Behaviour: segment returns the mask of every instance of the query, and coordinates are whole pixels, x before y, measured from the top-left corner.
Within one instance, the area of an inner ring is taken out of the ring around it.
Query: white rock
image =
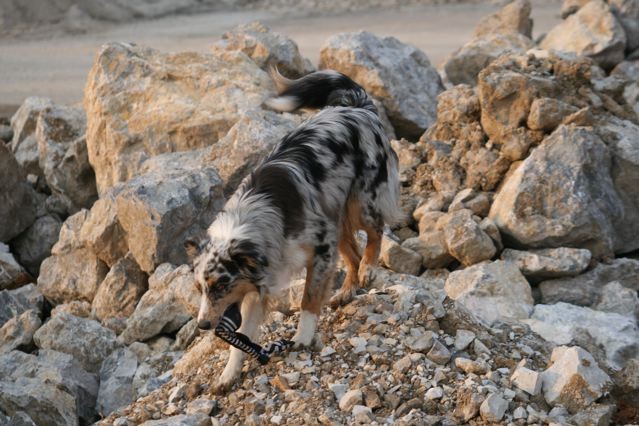
[[[443,389],[440,387],[433,387],[428,390],[425,395],[427,399],[432,400],[441,399],[444,395]]]
[[[565,276],[573,276],[578,275],[587,268],[591,259],[591,254],[589,250],[563,247],[561,248],[524,251],[520,251],[512,249],[505,249],[501,254],[502,259],[516,263],[519,268],[524,275],[532,277],[553,278]]]
[[[356,422],[363,423],[368,423],[375,418],[371,408],[361,405],[355,405],[352,409],[352,414]]]
[[[354,406],[363,403],[363,395],[361,390],[357,389],[347,391],[340,399],[339,402],[339,408],[343,411],[347,412],[351,411]]]
[[[339,383],[329,384],[329,389],[333,392],[337,401],[340,401],[341,399],[346,393],[348,389],[348,386],[344,384]]]
[[[528,393],[533,396],[536,396],[541,390],[542,382],[542,378],[540,374],[523,366],[518,366],[513,373],[511,377],[512,383],[520,389]]]
[[[475,333],[469,330],[462,329],[458,329],[456,332],[454,346],[457,351],[461,351],[465,349],[472,343],[475,338]]]
[[[508,407],[508,402],[499,395],[495,393],[493,393],[486,398],[480,407],[480,413],[481,417],[484,421],[491,422],[496,422],[500,421],[503,417],[505,412]]]
[[[513,413],[513,418],[517,420],[518,419],[526,419],[528,416],[526,409],[520,406],[516,408]]]

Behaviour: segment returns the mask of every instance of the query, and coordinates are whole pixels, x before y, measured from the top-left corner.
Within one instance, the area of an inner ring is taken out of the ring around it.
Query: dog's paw
[[[349,303],[353,300],[355,295],[355,291],[340,291],[330,299],[329,304],[333,309],[337,309],[338,307],[343,306]]]
[[[293,338],[294,345],[291,347],[296,350],[305,349],[309,349],[313,351],[320,351],[323,347],[323,343],[319,333],[315,333],[315,334],[311,336],[311,339],[297,339]]]
[[[224,395],[228,393],[231,389],[233,387],[234,381],[235,380],[227,381],[223,381],[220,379],[212,388],[211,392],[215,395]]]

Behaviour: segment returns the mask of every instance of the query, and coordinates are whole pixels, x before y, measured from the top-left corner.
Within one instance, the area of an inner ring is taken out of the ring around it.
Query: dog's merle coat
[[[314,337],[317,317],[332,287],[338,250],[342,254],[347,268],[347,275],[341,290],[331,301],[334,306],[348,302],[365,278],[367,267],[376,264],[384,222],[394,223],[399,214],[398,160],[383,130],[375,106],[362,88],[344,75],[334,71],[319,71],[293,81],[272,73],[281,96],[266,103],[274,109],[289,111],[304,107],[324,108],[285,137],[253,172],[240,185],[208,230],[209,241],[202,245],[187,245],[197,256],[194,261],[196,278],[203,295],[198,319],[201,328],[209,328],[217,323],[227,306],[241,301],[242,325],[238,331],[254,339],[268,300],[281,297],[292,277],[306,266],[307,274],[298,329],[293,339],[298,345],[309,345]],[[242,352],[234,350],[220,381],[221,386],[229,386],[241,369]],[[353,233],[361,229],[367,233],[367,245],[362,260]]]

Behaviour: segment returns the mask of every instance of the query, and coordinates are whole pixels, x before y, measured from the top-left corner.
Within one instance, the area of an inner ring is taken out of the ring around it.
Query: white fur
[[[297,344],[303,346],[309,346],[311,343],[315,334],[318,318],[318,316],[308,311],[303,310],[300,315],[297,331],[292,340]]]

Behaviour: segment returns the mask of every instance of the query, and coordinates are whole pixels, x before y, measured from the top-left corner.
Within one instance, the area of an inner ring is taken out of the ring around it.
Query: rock
[[[456,210],[438,221],[438,227],[441,220],[445,240],[449,253],[466,266],[472,265],[485,260],[491,259],[496,254],[496,249],[490,237],[483,232],[477,223],[473,219],[471,210]]]
[[[328,39],[321,49],[319,67],[334,69],[347,75],[364,87],[371,96],[380,99],[398,136],[414,141],[436,120],[436,97],[444,88],[437,72],[423,52],[392,37],[380,38],[369,32],[363,31],[355,33],[345,33],[336,35]]]
[[[501,235],[499,229],[491,218],[486,217],[479,223],[480,229],[485,233],[492,239],[495,246],[498,252],[503,249],[503,245]]]
[[[188,52],[165,54],[152,49],[121,43],[111,43],[103,46],[96,56],[84,94],[84,105],[87,116],[87,144],[90,163],[95,170],[98,192],[101,196],[113,185],[136,176],[142,163],[150,157],[163,153],[191,150],[208,146],[223,137],[246,111],[259,107],[266,98],[272,95],[273,82],[248,56],[240,52],[221,52],[215,56]]]
[[[612,313],[595,311],[589,308],[576,306],[561,302],[553,305],[536,304],[530,319],[522,321],[529,325],[531,329],[545,339],[559,345],[565,345],[573,342],[588,348],[603,347],[605,360],[610,366],[617,369],[622,368],[626,362],[639,354],[639,329],[634,318]]]
[[[529,369],[522,365],[518,365],[510,378],[511,382],[520,389],[526,392],[532,396],[536,396],[541,392],[542,384],[542,376],[535,371]]]
[[[360,389],[353,389],[348,391],[340,398],[339,403],[339,408],[343,411],[350,412],[355,405],[361,405],[363,401],[363,395]]]
[[[100,285],[92,303],[92,313],[98,320],[103,321],[110,318],[126,318],[132,314],[138,302],[147,289],[147,277],[145,273],[141,271],[138,265],[130,254],[116,262]]]
[[[412,366],[412,362],[410,356],[404,356],[404,357],[395,362],[392,367],[393,371],[398,372],[396,373],[402,374],[406,373],[411,367]]]
[[[366,424],[370,422],[375,419],[375,417],[371,409],[371,408],[361,405],[355,405],[352,409],[351,413],[355,421],[361,424]]]
[[[435,340],[431,348],[427,354],[427,358],[436,363],[442,365],[446,364],[450,358],[451,354],[447,347],[438,340]]]
[[[135,391],[136,398],[140,398],[147,395],[166,384],[171,380],[173,374],[171,368],[182,356],[183,352],[161,352],[151,356],[143,363],[139,365],[133,380],[133,387]],[[197,365],[201,365],[201,359]]]
[[[243,52],[253,60],[261,68],[267,71],[270,66],[275,66],[285,76],[292,78],[297,78],[312,72],[315,70],[311,62],[300,55],[297,44],[286,36],[273,31],[269,27],[257,21],[246,24],[242,24],[223,34],[222,39],[213,45],[213,52],[221,50],[235,50]]]
[[[639,63],[636,61],[623,61],[611,71],[611,75],[621,77],[625,82],[623,93],[623,97],[628,105],[634,109],[635,113],[639,114]]]
[[[30,278],[22,266],[18,263],[6,244],[0,242],[0,290],[13,289],[29,282]]]
[[[41,111],[37,120],[36,130],[39,158],[39,164],[48,185],[52,190],[68,198],[74,207],[72,213],[81,208],[89,208],[97,198],[95,175],[89,163],[85,136],[86,130],[86,117],[84,111],[80,108],[53,105],[45,108]]]
[[[157,163],[158,167],[113,188],[113,192],[118,221],[125,233],[128,247],[133,257],[144,272],[152,273],[159,264],[168,261],[177,264],[187,263],[187,257],[181,242],[192,236],[202,234],[225,203],[222,192],[222,182],[213,166],[199,167],[189,164],[179,163],[180,154],[167,154],[162,157],[167,164]]]
[[[440,211],[427,211],[419,214],[418,227],[419,233],[420,235],[429,233],[430,232],[438,230],[437,225],[438,220],[446,214]]]
[[[4,143],[0,143],[0,181],[2,184],[0,187],[0,197],[3,201],[0,206],[0,242],[6,242],[18,235],[32,224],[36,218],[36,213],[35,192],[28,183],[22,170],[11,152]]]
[[[443,231],[424,232],[418,237],[409,238],[402,243],[402,247],[406,248],[420,255],[422,266],[428,269],[435,269],[444,268],[450,264],[454,259],[448,252]]]
[[[479,414],[480,406],[484,401],[484,397],[477,393],[476,391],[469,387],[461,387],[457,393],[457,405],[453,413],[454,417],[462,420],[463,422],[467,422],[475,417]]]
[[[430,400],[434,400],[441,399],[444,395],[443,389],[440,387],[435,387],[431,388],[426,392],[425,397]]]
[[[6,353],[16,349],[27,349],[33,347],[33,336],[36,331],[41,325],[41,320],[36,310],[28,310],[12,318],[0,327],[0,353]]]
[[[10,319],[30,310],[35,310],[38,315],[41,314],[43,306],[43,299],[42,295],[32,283],[14,290],[6,290],[0,291],[0,327],[7,323]]]
[[[605,69],[610,69],[623,60],[626,46],[626,36],[624,30],[612,13],[609,6],[601,0],[595,0],[587,3],[574,14],[569,16],[554,28],[545,36],[540,45],[541,49],[563,51],[588,56],[594,59]]]
[[[460,84],[477,85],[477,75],[494,60],[503,54],[514,53],[523,54],[534,46],[534,44],[529,37],[515,32],[509,33],[494,33],[474,38],[452,54],[447,59],[444,68],[446,75],[452,84]]]
[[[520,251],[512,249],[506,249],[502,252],[501,259],[515,263],[523,274],[528,277],[549,278],[553,278],[565,276],[576,276],[583,272],[589,265],[591,258],[591,254],[589,250],[585,249],[577,249],[563,247],[554,249],[546,249],[526,251]]]
[[[24,232],[17,237],[12,242],[12,247],[20,262],[23,265],[35,276],[39,275],[40,266],[43,260],[50,256],[52,247],[57,242],[62,223],[55,215],[46,215],[40,217]]]
[[[636,290],[624,287],[619,281],[613,281],[602,287],[598,301],[593,305],[593,309],[600,311],[615,313],[625,316],[634,316],[639,318],[639,297]]]
[[[457,351],[461,351],[465,349],[472,343],[476,336],[476,334],[469,330],[460,329],[456,330],[455,341],[454,346]]]
[[[496,393],[492,393],[483,402],[480,407],[480,414],[482,419],[487,422],[499,422],[503,417],[508,406],[508,402]]]
[[[635,0],[611,0],[609,4],[612,11],[625,31],[626,37],[626,52],[630,53],[639,48],[639,6]]]
[[[433,345],[433,343],[437,337],[436,334],[431,331],[427,331],[419,336],[413,336],[405,343],[412,351],[425,353],[429,351]]]
[[[561,16],[563,20],[570,15],[575,13],[584,5],[591,0],[564,0],[561,7]]]
[[[559,302],[566,302],[574,305],[587,306],[594,306],[601,298],[602,290],[607,283],[618,281],[622,286],[635,290],[639,290],[639,260],[625,258],[613,259],[609,264],[600,263],[593,269],[583,274],[573,278],[563,278],[544,281],[539,284],[542,304],[553,304]]]
[[[446,281],[445,288],[446,294],[452,299],[462,304],[474,314],[483,323],[490,325],[499,320],[515,320],[528,318],[533,310],[533,301],[530,286],[517,267],[512,263],[501,261],[483,263],[451,273]]]
[[[169,417],[159,420],[149,420],[145,422],[140,424],[140,426],[209,426],[211,423],[211,418],[207,415],[200,413],[190,415],[180,415]]]
[[[489,369],[488,365],[482,361],[475,361],[467,358],[461,357],[456,357],[455,360],[455,366],[461,370],[468,374],[474,374],[481,375],[486,373]]]
[[[70,314],[77,317],[84,318],[89,318],[91,314],[91,304],[85,301],[78,301],[73,301],[55,306],[51,311],[51,317],[54,317],[60,314],[65,313]]]
[[[210,416],[214,416],[219,407],[217,401],[207,399],[199,398],[187,404],[186,413],[187,415],[191,415],[201,413]]]
[[[500,34],[519,33],[529,38],[532,38],[532,32],[533,22],[530,17],[531,11],[531,5],[529,0],[516,0],[507,4],[502,8],[496,12],[481,19],[475,28],[474,37],[482,37],[489,34]]]
[[[74,233],[74,241],[71,245],[85,245],[91,248],[98,258],[110,267],[114,265],[118,260],[126,255],[129,251],[128,247],[127,236],[118,219],[115,197],[110,193],[95,202],[89,213],[79,225],[79,230]],[[55,255],[64,250],[54,247],[53,251]],[[65,223],[69,222],[75,215],[65,221]]]
[[[46,322],[34,335],[34,341],[39,348],[56,350],[71,355],[78,360],[88,372],[98,372],[103,360],[114,350],[119,347],[114,332],[103,327],[96,321],[80,318],[66,313],[62,313]]]
[[[54,105],[51,99],[39,97],[28,97],[12,117],[11,120],[11,126],[13,130],[13,138],[11,142],[11,149],[15,156],[18,162],[26,173],[38,176],[43,176],[39,163],[38,143],[35,135],[38,117],[42,111]]]
[[[623,216],[624,207],[611,178],[611,156],[606,146],[596,134],[586,128],[561,126],[536,149],[505,181],[495,197],[489,216],[497,225],[501,232],[520,245],[528,247],[558,247],[565,246],[589,249],[596,258],[612,254],[615,244],[614,220]]]
[[[132,315],[128,318],[126,328],[120,337],[127,344],[137,341],[143,341],[162,333],[170,333],[176,331],[186,323],[191,317],[188,310],[179,302],[177,294],[179,288],[184,286],[184,276],[190,273],[188,265],[176,269],[172,264],[161,264],[149,278],[149,289],[141,298]],[[188,286],[195,292],[192,279]]]
[[[389,238],[385,236],[383,237],[380,257],[383,264],[393,271],[413,275],[418,275],[420,271],[422,263],[422,258],[419,254],[412,250],[397,243]]]
[[[513,419],[517,420],[519,419],[523,419],[525,420],[528,416],[526,409],[520,406],[513,411]]]
[[[113,351],[103,362],[100,369],[100,385],[97,400],[96,410],[103,416],[108,416],[111,412],[128,405],[135,400],[134,391],[132,385],[133,379],[137,370],[138,362],[135,354],[126,348],[120,348]]]
[[[40,274],[38,278],[38,288],[47,299],[54,305],[80,299],[91,303],[97,292],[99,284],[103,281],[108,271],[107,266],[101,261],[88,249],[81,248],[59,255],[55,255],[44,260],[40,268]]]
[[[598,425],[602,425],[611,424],[613,416],[617,409],[615,405],[597,404],[593,404],[570,417],[569,421],[579,426]]]
[[[6,143],[10,143],[12,141],[13,137],[13,131],[11,127],[9,125],[5,124],[0,124],[0,140],[1,140]]]
[[[448,207],[448,212],[451,212],[459,210],[467,209],[473,212],[476,216],[484,217],[488,214],[490,207],[490,201],[488,197],[485,193],[478,193],[471,188],[467,188],[457,193],[457,194]]]
[[[10,421],[8,419],[8,425],[13,426],[38,426],[34,422],[29,415],[22,411],[18,411],[11,417]]]
[[[578,111],[578,108],[556,99],[548,98],[538,98],[532,101],[530,108],[530,112],[527,121],[528,128],[532,130],[541,130],[547,133],[551,132],[561,124],[566,117]]]
[[[90,423],[96,420],[94,407],[98,390],[98,380],[96,376],[84,370],[78,361],[71,356],[63,353],[47,350],[40,350],[36,356],[14,351],[0,356],[0,387],[3,391],[0,397],[0,408],[9,412],[20,410],[25,412],[38,424],[52,424],[66,425],[77,424],[78,418],[84,423]],[[20,392],[20,386],[24,386]]]
[[[555,406],[561,404],[572,413],[574,413],[587,407],[608,391],[612,383],[608,375],[600,369],[591,354],[577,346],[570,347],[566,346],[555,347],[552,353],[550,367],[542,373],[544,399],[551,405]]]

